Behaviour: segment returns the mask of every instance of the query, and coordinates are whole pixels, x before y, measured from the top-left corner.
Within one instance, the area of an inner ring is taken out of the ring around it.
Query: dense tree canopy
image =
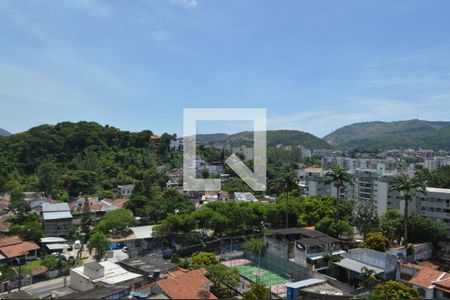
[[[149,130],[133,133],[108,126],[102,126],[93,122],[65,122],[55,125],[43,125],[32,128],[28,131],[0,139],[0,191],[11,190],[11,181],[16,181],[27,190],[35,190],[42,191],[49,195],[67,192],[72,196],[77,196],[81,194],[92,194],[107,190],[115,191],[118,184],[141,182],[147,176],[152,174],[152,183],[160,184],[156,171],[157,165],[166,165],[172,167],[181,165],[181,152],[169,151],[168,146],[174,136],[169,134],[162,134],[160,143],[151,141],[150,137],[153,133]],[[159,176],[165,184],[164,176]]]
[[[365,239],[364,242],[365,247],[372,249],[377,251],[384,252],[390,247],[390,243],[389,239],[384,236],[381,232],[372,232],[367,234]]]
[[[100,220],[96,226],[97,230],[105,234],[119,235],[123,233],[126,233],[129,228],[135,224],[135,220],[130,210],[122,209],[117,209],[109,212]]]

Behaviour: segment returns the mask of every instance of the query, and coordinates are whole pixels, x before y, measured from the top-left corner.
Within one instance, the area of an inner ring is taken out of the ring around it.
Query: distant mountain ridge
[[[419,148],[439,150],[450,150],[450,122],[444,121],[429,121],[413,119],[404,121],[384,122],[379,121],[358,123],[342,127],[324,137],[327,142],[340,148],[348,149],[357,148],[361,150],[386,150],[396,148]]]
[[[4,129],[0,128],[0,136],[10,136],[11,134],[11,133]]]
[[[314,149],[329,149],[334,147],[324,140],[309,133],[296,130],[267,130],[267,147],[274,147],[279,144],[296,146],[297,145],[302,145],[307,148]],[[196,138],[198,142],[205,144],[221,141],[227,141],[232,144],[237,143],[251,143],[253,140],[253,132],[249,131],[245,131],[234,134],[217,133],[213,134],[197,134]]]

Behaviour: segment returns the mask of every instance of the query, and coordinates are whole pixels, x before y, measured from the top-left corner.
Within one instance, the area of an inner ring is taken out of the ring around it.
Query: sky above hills
[[[338,1],[194,0],[144,0],[124,1],[62,0],[54,1],[2,0],[0,7],[0,127],[12,132],[19,132],[40,124],[64,121],[90,120],[132,131],[150,129],[156,132],[182,132],[182,112],[184,107],[267,107],[269,129],[298,129],[322,136],[342,126],[357,122],[377,120],[386,121],[417,118],[431,120],[450,120],[450,17],[450,1],[401,1]],[[202,132],[233,132],[250,129],[246,125],[220,124],[202,127]]]

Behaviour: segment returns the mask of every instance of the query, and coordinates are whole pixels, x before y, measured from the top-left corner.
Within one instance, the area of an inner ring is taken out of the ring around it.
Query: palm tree
[[[404,201],[404,239],[403,243],[406,247],[408,238],[409,210],[409,202],[412,201],[412,198],[415,193],[418,192],[426,193],[426,188],[425,184],[415,177],[410,177],[403,173],[396,177],[395,177],[393,181],[390,186],[390,191],[396,191],[400,192],[400,194]]]
[[[337,189],[337,194],[336,201],[337,205],[338,206],[340,199],[340,188],[346,185],[347,184],[351,184],[352,180],[351,174],[347,172],[344,168],[340,166],[336,166],[326,174],[326,178],[327,178],[325,182],[327,184],[333,184]],[[339,212],[338,207],[336,207],[336,221],[340,220],[339,219]]]
[[[375,271],[366,267],[362,267],[361,270],[361,277],[360,277],[362,285],[366,287],[373,287],[378,281]]]
[[[289,210],[288,205],[289,201],[288,198],[289,194],[288,193],[297,186],[296,183],[296,177],[294,173],[290,171],[286,171],[288,172],[283,172],[280,177],[277,181],[277,186],[279,186],[283,191],[285,195],[286,203],[285,214],[286,212],[286,228],[290,227],[289,226]]]

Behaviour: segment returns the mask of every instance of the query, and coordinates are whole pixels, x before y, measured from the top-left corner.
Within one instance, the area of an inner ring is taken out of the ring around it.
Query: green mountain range
[[[279,144],[286,145],[302,145],[307,148],[314,149],[328,149],[334,147],[326,142],[326,141],[308,133],[296,130],[267,130],[267,147],[274,147]],[[247,131],[231,134],[231,135],[222,133],[208,134],[197,134],[197,142],[205,144],[221,141],[227,141],[232,144],[241,144],[252,143],[253,139],[253,132]]]
[[[324,137],[327,142],[340,148],[349,149],[357,148],[360,150],[386,150],[396,148],[419,148],[439,150],[450,150],[450,122],[440,121],[427,121],[414,119],[413,120],[388,122],[381,122],[379,121],[358,123],[342,127]]]

